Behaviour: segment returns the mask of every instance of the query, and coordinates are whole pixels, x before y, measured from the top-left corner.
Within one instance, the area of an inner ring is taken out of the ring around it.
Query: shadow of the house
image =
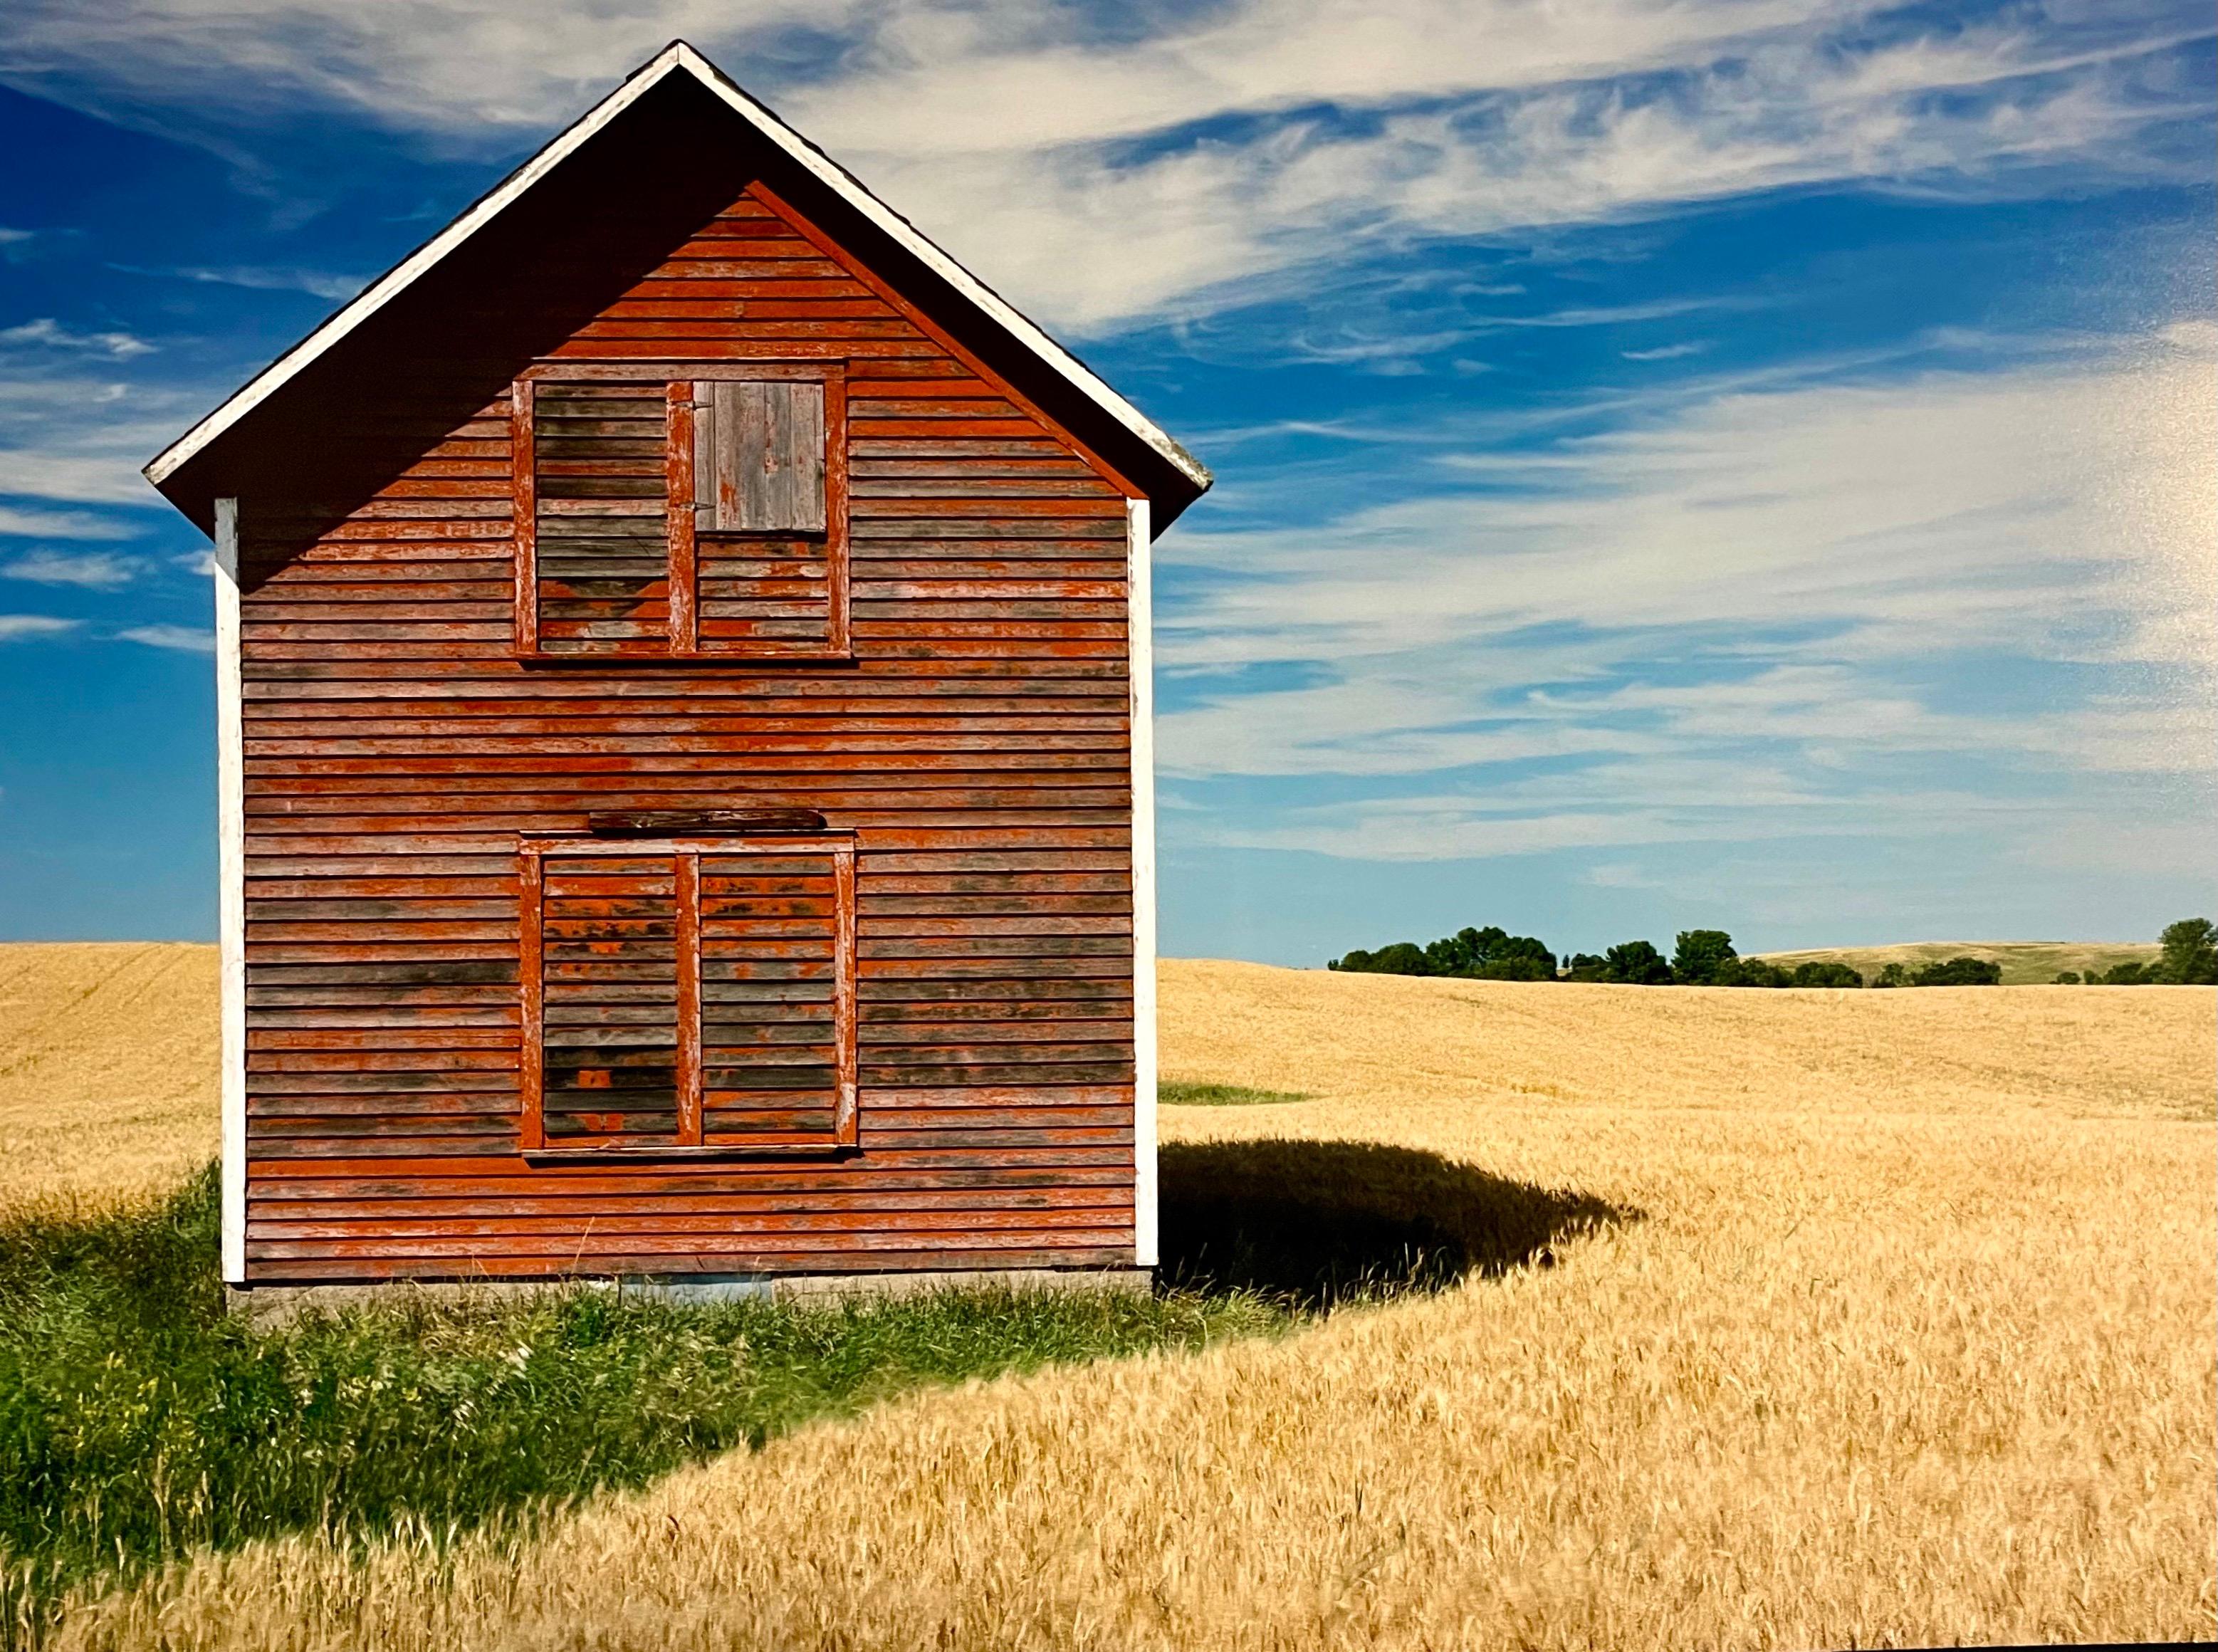
[[[1427,1152],[1379,1144],[1270,1139],[1236,1142],[1164,1144],[1160,1152],[1161,1281],[1173,1288],[1251,1290],[1305,1309],[1440,1289],[1471,1275],[1492,1276],[1521,1266],[1554,1265],[1554,1245],[1577,1234],[1641,1215],[1576,1191],[1546,1189],[1502,1178]]]

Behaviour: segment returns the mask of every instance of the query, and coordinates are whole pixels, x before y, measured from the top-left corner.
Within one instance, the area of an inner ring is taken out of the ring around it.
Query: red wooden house
[[[753,1280],[865,1274],[1146,1269],[1154,1259],[1154,986],[1148,577],[1150,538],[1208,487],[1208,473],[1107,386],[685,44],[677,44],[178,441],[146,474],[216,541],[222,816],[225,1278],[245,1288],[386,1280],[635,1276]]]

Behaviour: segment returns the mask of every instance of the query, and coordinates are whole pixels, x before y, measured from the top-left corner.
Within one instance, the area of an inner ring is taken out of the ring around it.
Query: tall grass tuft
[[[1158,1087],[1158,1101],[1166,1105],[1220,1106],[1286,1104],[1313,1099],[1307,1092],[1261,1089],[1224,1083],[1201,1081],[1162,1080]]]
[[[530,1522],[601,1487],[634,1487],[685,1463],[915,1387],[1279,1329],[1291,1315],[1249,1295],[1173,1292],[1154,1296],[984,1290],[938,1292],[899,1301],[681,1306],[586,1288],[462,1308],[416,1302],[368,1306],[261,1331],[226,1316],[216,1269],[220,1192],[213,1168],[165,1201],[92,1214],[59,1207],[0,1222],[0,1643],[32,1637],[60,1592],[106,1574],[122,1577],[188,1550],[302,1530],[346,1540],[406,1530],[460,1532],[498,1517]]]

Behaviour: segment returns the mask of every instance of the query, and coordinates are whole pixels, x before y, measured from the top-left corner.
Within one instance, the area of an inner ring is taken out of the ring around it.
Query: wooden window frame
[[[853,663],[846,362],[725,360],[640,362],[542,362],[526,369],[511,385],[511,461],[515,566],[514,653],[524,663],[607,668],[676,663],[686,665],[846,665]],[[546,383],[660,382],[666,386],[666,581],[668,591],[667,648],[658,653],[548,653],[540,647],[536,533],[536,386]],[[772,641],[706,651],[699,647],[697,530],[695,517],[694,383],[722,380],[815,382],[824,394],[827,639],[823,646]]]
[[[646,838],[567,835],[519,838],[519,1147],[525,1156],[567,1162],[597,1158],[726,1158],[848,1154],[859,1148],[855,838],[852,832],[822,832]],[[632,1145],[549,1146],[544,1128],[545,990],[542,936],[545,862],[563,856],[593,858],[641,856],[670,858],[675,875],[674,925],[677,957],[678,1129],[672,1142]],[[741,1142],[705,1141],[703,1066],[699,865],[701,856],[790,855],[797,851],[829,855],[834,880],[833,1128],[827,1132],[769,1134]]]

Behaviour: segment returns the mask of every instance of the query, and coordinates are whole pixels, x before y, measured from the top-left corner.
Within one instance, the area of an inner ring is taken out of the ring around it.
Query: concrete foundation
[[[937,1290],[1000,1290],[1103,1292],[1144,1296],[1152,1289],[1152,1269],[1133,1268],[1081,1270],[1027,1269],[892,1271],[881,1273],[576,1277],[519,1280],[399,1281],[226,1288],[227,1311],[260,1329],[284,1325],[306,1314],[369,1306],[393,1307],[412,1303],[444,1309],[488,1307],[545,1294],[585,1290],[609,1290],[678,1304],[700,1304],[748,1299],[781,1301],[907,1297]]]

